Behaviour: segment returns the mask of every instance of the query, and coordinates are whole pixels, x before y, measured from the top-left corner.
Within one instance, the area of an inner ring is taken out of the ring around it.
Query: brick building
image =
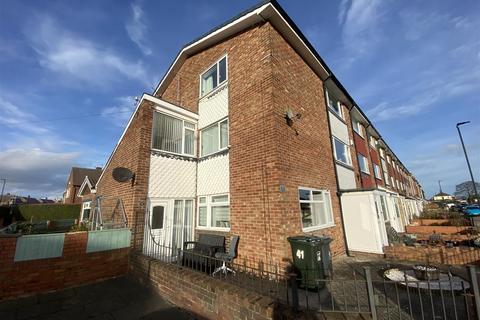
[[[67,182],[65,190],[63,194],[63,203],[68,204],[82,204],[82,198],[79,192],[80,189],[84,183],[87,176],[90,180],[95,181],[98,179],[102,172],[102,168],[98,167],[94,169],[86,168],[72,167]]]
[[[421,197],[420,186],[398,159],[291,19],[275,1],[264,1],[184,47],[175,59],[153,94],[144,94],[108,161],[96,187],[96,195],[122,198],[129,225],[133,228],[133,244],[140,249],[144,235],[155,237],[161,244],[176,247],[202,233],[235,234],[240,235],[239,255],[282,263],[291,258],[287,237],[301,234],[330,236],[333,240],[331,246],[334,256],[345,252],[348,235],[343,234],[348,223],[341,205],[347,200],[349,208],[353,193],[367,193],[403,199],[405,212],[413,200],[416,212]],[[125,166],[136,175],[130,183],[119,183],[112,178],[112,169]],[[386,177],[396,179],[393,185],[383,183]],[[384,155],[389,157],[389,167],[382,162]]]

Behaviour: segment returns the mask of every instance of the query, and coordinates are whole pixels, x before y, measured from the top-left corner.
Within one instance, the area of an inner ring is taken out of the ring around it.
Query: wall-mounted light
[[[294,120],[298,120],[302,118],[300,117],[303,116],[299,113],[294,114],[294,113],[289,107],[285,113],[284,117],[286,120],[287,125],[291,127],[293,124]]]

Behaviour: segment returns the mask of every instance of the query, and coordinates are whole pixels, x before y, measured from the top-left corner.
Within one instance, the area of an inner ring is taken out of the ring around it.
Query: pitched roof
[[[102,172],[101,168],[90,169],[92,168],[86,168],[72,167],[71,174],[72,185],[80,186],[83,182],[87,175],[90,181],[90,182],[97,181],[100,176]]]
[[[407,172],[410,174],[409,170],[403,164],[388,145],[368,118],[335,75],[329,68],[322,58],[301,31],[276,0],[262,0],[258,4],[243,12],[185,45],[179,52],[154,91],[153,96],[163,93],[171,80],[187,58],[236,34],[254,25],[263,21],[269,21],[282,35],[319,77],[324,81],[329,79],[339,88],[341,93],[353,104],[378,135],[390,152]],[[141,103],[138,102],[135,110],[132,114],[118,142],[110,156],[105,167],[107,167],[111,159],[132,121]],[[412,176],[415,181],[417,180]]]

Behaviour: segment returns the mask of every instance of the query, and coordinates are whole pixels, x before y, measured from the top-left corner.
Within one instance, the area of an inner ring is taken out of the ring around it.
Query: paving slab
[[[0,320],[55,320],[59,319],[78,320],[111,320],[160,319],[173,319],[186,320],[197,319],[193,315],[169,303],[157,293],[128,277],[122,277],[75,288],[37,295],[14,300],[0,301]]]

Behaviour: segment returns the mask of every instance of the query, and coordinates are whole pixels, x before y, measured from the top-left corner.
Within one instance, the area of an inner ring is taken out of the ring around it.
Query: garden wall
[[[126,229],[89,232],[79,232],[60,234],[17,236],[8,235],[0,236],[0,300],[57,290],[81,285],[126,274],[128,270],[128,262],[130,234],[130,229],[125,237]],[[118,240],[121,233],[123,238]],[[117,234],[112,237],[112,232]],[[128,239],[128,245],[124,245]]]
[[[210,319],[243,319],[248,320],[277,319],[281,313],[282,319],[299,319],[303,317],[299,314],[294,314],[288,307],[279,305],[271,298],[220,280],[204,274],[149,258],[138,254],[133,254],[130,258],[130,273],[142,283],[152,286],[171,302],[198,315]]]
[[[480,262],[480,249],[469,247],[455,247],[451,248],[441,247],[415,247],[399,245],[394,246],[388,246],[384,248],[385,257],[390,260],[407,261],[411,261],[432,264],[462,265],[467,264],[475,264]]]
[[[435,226],[421,225],[419,226],[410,225],[406,226],[406,233],[419,234],[431,234],[435,233],[440,234],[453,234],[468,230],[469,228],[470,227],[462,226]]]

